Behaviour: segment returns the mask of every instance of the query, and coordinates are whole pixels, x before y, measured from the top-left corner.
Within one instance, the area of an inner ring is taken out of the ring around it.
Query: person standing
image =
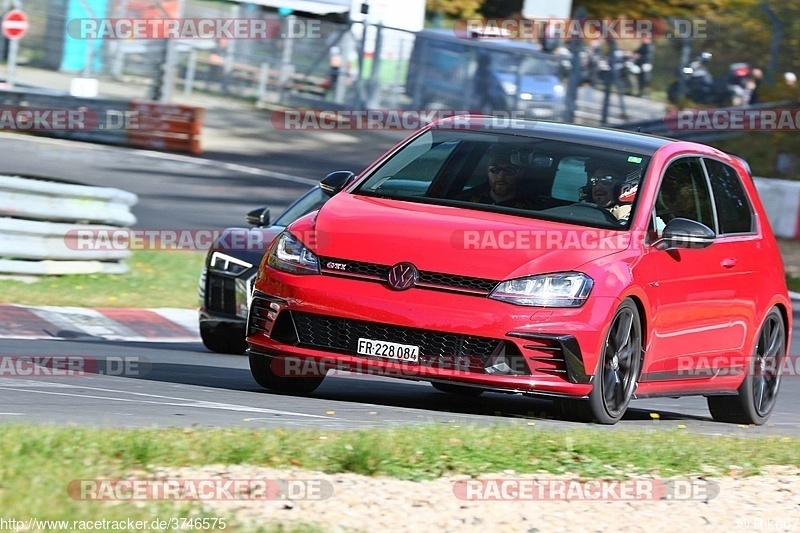
[[[638,97],[645,97],[649,95],[649,88],[651,82],[654,51],[654,45],[650,36],[643,36],[640,47],[635,52],[635,60],[640,69],[639,74],[639,78]]]
[[[748,104],[751,105],[761,103],[760,87],[763,80],[763,71],[758,68],[754,68],[751,72],[751,76],[752,80],[750,84],[749,83],[751,89]]]

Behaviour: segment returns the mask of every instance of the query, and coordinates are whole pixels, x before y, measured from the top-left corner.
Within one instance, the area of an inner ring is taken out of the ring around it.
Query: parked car
[[[526,116],[542,118],[558,118],[563,109],[565,90],[559,77],[560,61],[555,55],[538,51],[531,44],[497,37],[487,40],[461,38],[446,30],[423,30],[416,35],[414,47],[409,63],[406,91],[413,100],[413,106],[418,109],[474,110],[485,114],[522,113]]]
[[[209,350],[219,353],[242,354],[246,351],[245,332],[246,320],[253,280],[267,246],[285,227],[298,218],[318,208],[329,198],[318,185],[303,195],[285,210],[275,221],[271,222],[268,208],[260,207],[247,214],[248,228],[229,228],[217,239],[209,250],[199,280],[199,325],[202,341]]]
[[[371,166],[352,182],[343,181],[339,192],[317,212],[297,219],[272,242],[256,278],[247,327],[251,371],[258,384],[277,391],[306,395],[320,385],[330,369],[429,381],[440,391],[477,396],[486,389],[552,398],[569,417],[609,424],[619,421],[635,397],[705,395],[714,420],[762,425],[772,413],[780,386],[780,368],[789,349],[792,314],[779,250],[750,176],[742,160],[704,145],[615,130],[523,120],[499,121],[486,117],[455,117],[428,125]]]

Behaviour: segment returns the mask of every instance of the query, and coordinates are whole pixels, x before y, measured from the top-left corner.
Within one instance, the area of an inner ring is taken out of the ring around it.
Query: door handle
[[[737,263],[738,259],[734,257],[730,257],[722,260],[721,265],[722,267],[727,268],[733,268]]]

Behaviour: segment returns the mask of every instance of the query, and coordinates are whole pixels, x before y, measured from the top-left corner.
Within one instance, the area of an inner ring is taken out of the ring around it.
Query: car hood
[[[419,270],[498,280],[542,273],[577,270],[583,264],[620,251],[629,247],[628,232],[600,229],[462,208],[426,204],[340,193],[325,205],[317,214],[304,217],[288,228],[321,258],[394,265],[399,262],[412,262]]]

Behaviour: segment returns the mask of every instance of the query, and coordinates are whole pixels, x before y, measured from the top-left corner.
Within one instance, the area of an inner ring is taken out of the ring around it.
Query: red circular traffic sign
[[[27,17],[23,11],[19,10],[11,10],[3,18],[0,28],[5,37],[11,40],[19,39],[23,37],[29,26]]]

